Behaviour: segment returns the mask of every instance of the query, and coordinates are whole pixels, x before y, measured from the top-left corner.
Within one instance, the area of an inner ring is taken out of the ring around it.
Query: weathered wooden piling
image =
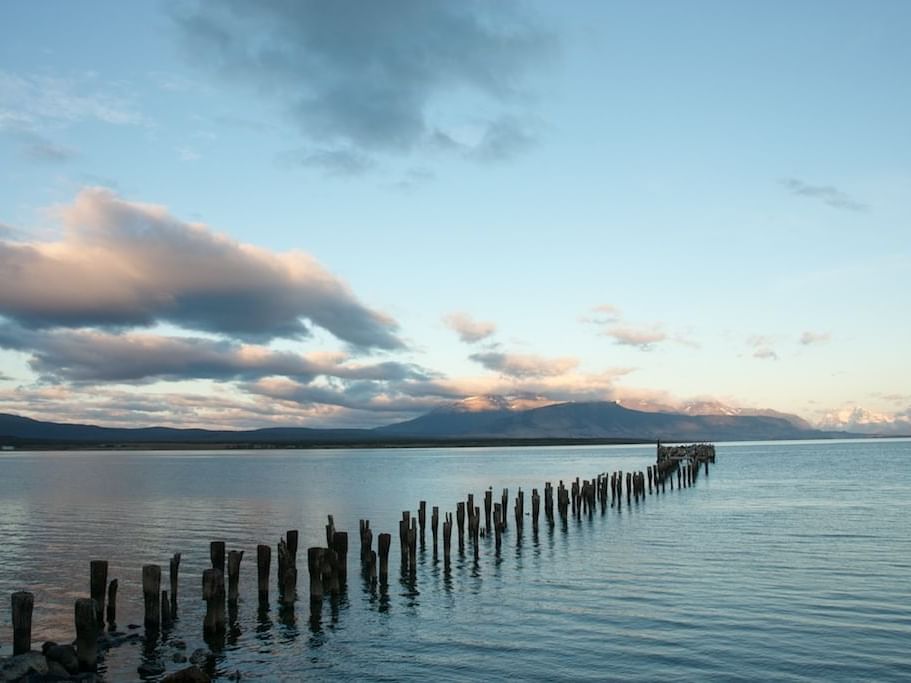
[[[11,609],[13,633],[13,655],[25,654],[31,650],[32,617],[34,604],[34,593],[19,590],[11,595]]]
[[[210,544],[210,557],[212,568],[220,570],[223,574],[225,570],[226,549],[226,545],[224,541],[212,541]]]
[[[380,533],[378,537],[378,547],[380,566],[379,572],[380,582],[384,585],[388,583],[388,564],[389,552],[391,544],[391,534],[387,533]]]
[[[465,513],[465,502],[458,502],[457,505],[456,518],[458,529],[458,547],[461,554],[464,550],[464,535]]]
[[[545,504],[545,516],[550,523],[553,523],[554,519],[553,506],[553,488],[551,482],[545,482],[544,496]]]
[[[286,544],[290,559],[296,569],[296,560],[299,544],[299,530],[287,530],[285,536]]]
[[[445,515],[445,519],[443,525],[443,535],[444,567],[448,570],[450,565],[451,549],[452,521],[452,513],[447,512]]]
[[[426,509],[426,501],[419,501],[418,517],[420,536],[420,544],[421,548],[424,548],[425,544]]]
[[[107,587],[108,561],[103,560],[90,560],[90,596],[96,603],[96,620],[101,628],[104,624],[104,616],[105,594]]]
[[[172,624],[171,604],[168,595],[168,591],[164,590],[161,593],[160,609],[161,619],[161,624],[164,629],[169,628]]]
[[[501,511],[500,520],[502,527],[503,532],[507,529],[507,525],[506,518],[508,510],[508,501],[509,497],[508,488],[504,488],[501,497]]]
[[[204,635],[208,636],[223,632],[225,628],[225,594],[224,573],[216,568],[204,569],[202,587],[203,598],[206,603],[206,611],[204,619]]]
[[[172,613],[176,613],[178,600],[179,569],[181,558],[181,553],[174,553],[169,561],[170,598],[172,607]]]
[[[269,577],[271,565],[271,546],[260,543],[257,547],[257,584],[259,601],[264,603],[268,602],[269,590]]]
[[[94,671],[97,663],[97,649],[98,623],[96,617],[97,613],[95,603],[91,598],[81,598],[76,600],[74,617],[76,634],[75,647],[80,671]],[[156,602],[158,597],[156,593]]]
[[[241,562],[245,551],[232,550],[228,554],[228,600],[231,602],[237,602],[239,595],[239,575]]]
[[[434,554],[435,556],[437,552],[438,542],[439,509],[439,506],[433,506],[431,517],[431,526]]]
[[[328,521],[325,527],[326,535],[326,543],[328,548],[331,548],[332,538],[335,532],[334,519],[333,515],[328,515],[327,517]]]
[[[497,555],[499,555],[502,542],[503,523],[502,518],[504,515],[504,511],[501,503],[494,503],[493,519],[493,523],[495,539],[495,550]]]
[[[366,533],[369,529],[369,520],[361,519],[359,523],[360,551],[360,559],[362,566],[366,566],[372,546],[372,531],[368,544]]]
[[[376,554],[373,550],[373,532],[368,523],[368,524],[363,530],[362,541],[361,539],[363,553],[362,564],[366,567],[370,567],[371,563],[375,565],[376,559]],[[375,575],[375,567],[374,568],[374,577]]]
[[[417,525],[417,520],[412,519],[408,534],[408,563],[410,575],[414,576],[416,572],[417,556],[417,538],[418,534]]]
[[[107,598],[106,613],[108,628],[111,630],[115,630],[116,626],[116,603],[118,588],[118,579],[114,579],[109,582],[107,593]]]
[[[474,557],[475,561],[479,559],[479,546],[480,518],[480,511],[478,507],[474,507],[474,512],[471,518],[472,521],[470,527],[470,534],[472,541]]]
[[[291,532],[288,532],[286,539],[280,539],[277,550],[278,570],[278,588],[280,600],[284,603],[290,603],[294,601],[296,596],[297,575],[296,558],[294,553],[292,553],[288,540],[291,536]],[[296,549],[296,545],[297,537],[295,532],[294,540]]]
[[[149,631],[157,631],[160,627],[161,620],[160,605],[160,594],[161,572],[160,566],[151,564],[142,566],[142,583],[144,603],[144,620],[145,628]]]
[[[330,548],[324,548],[323,550],[321,566],[322,570],[322,582],[323,590],[328,592],[334,596],[340,594],[340,584],[338,574],[338,560],[336,552]]]
[[[532,493],[532,517],[533,527],[536,528],[538,527],[538,523],[540,508],[540,499],[537,488],[533,488]]]
[[[491,531],[492,498],[492,489],[485,490],[484,498],[485,520],[485,535],[489,535]]]
[[[338,579],[343,587],[347,581],[347,565],[348,543],[348,533],[343,531],[336,531],[333,536],[331,548],[335,553],[337,558],[337,568]]]

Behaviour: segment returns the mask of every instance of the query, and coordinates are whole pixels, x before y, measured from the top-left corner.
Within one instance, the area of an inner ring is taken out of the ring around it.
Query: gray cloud
[[[0,291],[0,314],[31,328],[99,326],[121,328],[167,322],[187,328],[253,341],[283,338],[300,339],[311,334],[307,322],[327,330],[356,349],[396,349],[405,346],[396,335],[397,325],[392,319],[363,305],[345,284],[305,252],[275,253],[235,241],[200,225],[181,222],[159,207],[128,202],[101,188],[81,191],[73,204],[58,210],[66,229],[64,240],[53,243],[15,243],[0,241],[0,269],[7,277]]]
[[[496,114],[484,126],[473,156],[484,160],[505,158],[519,152],[532,141],[515,112],[526,107],[519,96],[530,70],[551,53],[555,39],[532,23],[515,2],[449,2],[445,0],[395,0],[376,2],[301,0],[296,2],[223,0],[185,3],[174,14],[179,33],[191,56],[199,63],[278,102],[298,126],[303,136],[323,149],[360,150],[371,153],[401,153],[454,137],[445,131],[447,123],[435,118],[436,105],[456,90],[477,100]],[[451,147],[465,152],[458,142]]]
[[[774,338],[764,335],[751,335],[747,340],[747,344],[754,349],[753,357],[764,360],[778,360],[779,356],[773,347],[774,342]]]
[[[667,340],[668,338],[667,334],[656,327],[636,327],[628,325],[613,324],[605,330],[602,334],[611,338],[619,345],[633,346],[642,350],[650,350],[657,344]]]
[[[822,332],[804,331],[799,338],[799,343],[803,345],[811,345],[824,343],[829,341],[831,337],[831,334],[827,332]]]
[[[27,159],[34,161],[50,163],[61,163],[69,161],[77,157],[79,153],[68,147],[57,144],[31,131],[19,131],[15,135],[19,143],[22,155]]]
[[[138,124],[144,120],[127,99],[123,97],[109,84],[101,83],[92,76],[83,74],[75,78],[46,75],[17,74],[0,70],[0,128],[9,127],[18,129],[49,125],[62,125],[85,121],[93,121],[117,125]]]
[[[498,352],[482,352],[469,355],[470,359],[489,369],[511,377],[520,378],[543,377],[564,375],[578,366],[578,359],[572,357],[548,358],[533,355],[517,354]]]
[[[299,150],[285,153],[280,156],[280,161],[288,164],[323,169],[328,175],[339,176],[351,176],[363,174],[375,166],[372,158],[356,150],[340,148],[328,149],[322,149]]]
[[[854,199],[841,190],[831,185],[813,185],[794,178],[786,178],[781,181],[782,185],[795,195],[816,199],[833,208],[857,212],[864,212],[869,210],[869,206]]]
[[[188,337],[171,337],[145,333],[115,334],[91,330],[29,330],[9,322],[0,324],[0,347],[30,354],[29,367],[46,380],[73,382],[133,382],[163,380],[213,379],[223,381],[281,375],[308,382],[319,376],[329,376],[347,380],[402,381],[408,379],[429,379],[433,374],[413,365],[393,361],[370,364],[350,363],[344,354],[319,353],[306,355],[228,341]]]
[[[476,343],[489,337],[495,333],[496,329],[496,325],[492,322],[480,321],[474,319],[466,313],[462,312],[454,312],[445,316],[443,320],[446,325],[457,333],[461,341],[468,343]]]

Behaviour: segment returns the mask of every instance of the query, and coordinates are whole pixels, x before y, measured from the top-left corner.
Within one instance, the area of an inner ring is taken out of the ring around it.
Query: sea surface
[[[169,557],[182,552],[179,618],[169,633],[109,650],[100,665],[104,680],[137,680],[140,663],[161,663],[170,672],[187,665],[172,662],[175,640],[187,642],[186,655],[203,646],[201,574],[209,564],[209,541],[222,540],[245,553],[241,570],[241,600],[223,645],[208,664],[222,678],[240,671],[244,680],[398,680],[911,681],[911,440],[718,443],[716,464],[691,487],[649,496],[645,501],[551,527],[542,519],[536,534],[528,516],[519,542],[511,506],[501,554],[496,558],[492,538],[482,538],[479,562],[454,550],[450,574],[434,559],[429,530],[413,584],[398,575],[397,522],[403,510],[415,512],[421,500],[446,512],[472,492],[483,513],[483,491],[492,485],[496,501],[505,486],[512,501],[521,485],[528,513],[532,488],[604,472],[643,470],[654,461],[655,446],[527,448],[0,453],[0,657],[11,653],[9,594],[20,589],[35,592],[33,648],[45,640],[71,641],[74,600],[88,595],[90,559],[109,559],[109,578],[119,579],[118,628],[142,621],[141,566],[161,563],[165,589]],[[307,590],[306,547],[325,544],[326,514],[334,515],[336,529],[349,531],[349,579],[346,594],[311,615]],[[393,532],[388,590],[367,586],[358,571],[358,519],[368,518],[375,533]],[[300,529],[298,585],[302,596],[293,612],[277,608],[274,546],[286,529]],[[258,542],[273,545],[272,605],[258,609],[255,555]]]

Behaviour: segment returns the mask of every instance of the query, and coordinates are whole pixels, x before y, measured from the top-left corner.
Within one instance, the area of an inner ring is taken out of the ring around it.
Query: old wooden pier
[[[493,537],[492,552],[499,558],[505,536],[514,534],[520,546],[528,515],[534,534],[542,523],[567,527],[567,520],[641,506],[649,496],[659,496],[668,490],[691,488],[702,470],[708,476],[709,464],[716,462],[713,444],[658,445],[655,463],[638,472],[604,472],[587,479],[543,483],[543,501],[538,489],[532,488],[530,514],[525,511],[525,492],[520,487],[512,500],[513,524],[509,523],[510,491],[504,488],[497,499],[492,488],[485,490],[479,503],[472,492],[443,514],[440,539],[441,508],[433,505],[430,516],[431,550],[435,563],[442,554],[443,573],[451,573],[454,522],[456,529],[455,548],[461,558],[468,553],[476,562],[481,555],[481,537]],[[118,578],[110,578],[107,560],[93,560],[89,563],[88,596],[76,600],[74,614],[75,637],[72,646],[46,642],[40,653],[32,650],[32,621],[34,594],[24,591],[12,593],[13,656],[0,661],[0,681],[26,679],[35,675],[75,676],[96,670],[100,647],[111,645],[103,630],[117,632]],[[212,541],[208,552],[211,565],[201,576],[201,599],[206,603],[202,629],[205,641],[217,648],[227,629],[227,613],[237,615],[243,549],[227,549],[224,541]],[[349,533],[336,529],[333,516],[328,514],[324,543],[306,548],[308,579],[304,587],[312,613],[318,613],[325,598],[334,599],[347,589]],[[178,613],[180,552],[169,558],[168,589],[162,590],[161,566],[149,563],[141,568],[145,631],[148,638],[170,628]],[[358,562],[366,588],[385,590],[389,583],[389,561],[392,533],[375,533],[369,519],[360,521]],[[423,553],[426,547],[427,501],[420,500],[415,515],[409,510],[403,511],[398,530],[401,580],[415,586],[418,563],[418,547]],[[298,597],[298,530],[288,530],[276,545],[276,583],[279,609],[293,610]],[[260,607],[268,606],[272,547],[263,543],[256,548],[257,591]]]

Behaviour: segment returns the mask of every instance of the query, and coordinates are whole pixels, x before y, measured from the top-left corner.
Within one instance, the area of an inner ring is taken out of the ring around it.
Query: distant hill
[[[702,415],[634,410],[612,402],[559,403],[528,408],[541,402],[534,399],[511,400],[486,397],[456,403],[411,420],[369,430],[350,429],[270,428],[243,431],[170,428],[166,427],[118,428],[89,425],[45,422],[9,414],[0,414],[0,444],[14,445],[65,444],[80,446],[95,444],[116,445],[142,444],[307,445],[374,445],[388,443],[428,443],[454,441],[488,442],[526,440],[596,440],[637,442],[658,440],[673,441],[766,440],[820,438],[852,435],[841,432],[824,432],[805,427],[791,416],[776,414],[750,415],[736,414]]]
[[[626,408],[614,402],[561,403],[528,409],[499,408],[493,402],[489,409],[467,410],[460,406],[437,410],[412,420],[375,429],[375,432],[391,435],[450,437],[549,438],[625,438],[635,440],[746,440],[814,438],[833,435],[802,426],[788,417],[777,415],[690,415],[678,413],[641,411]]]
[[[115,444],[148,443],[260,443],[329,442],[355,440],[361,435],[370,433],[366,430],[348,430],[293,428],[268,428],[244,431],[191,429],[180,429],[164,427],[129,428],[114,428],[91,425],[45,422],[9,414],[0,414],[0,443],[5,437],[13,443],[30,442],[106,443]]]

